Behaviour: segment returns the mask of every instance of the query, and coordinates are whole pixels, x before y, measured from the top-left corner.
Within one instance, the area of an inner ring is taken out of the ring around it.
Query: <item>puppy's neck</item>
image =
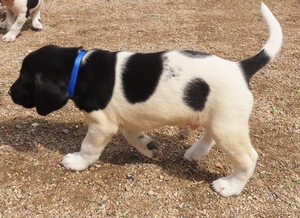
[[[87,52],[88,51],[82,50],[78,53],[78,54],[74,62],[74,64],[71,75],[70,82],[68,87],[69,97],[71,98],[73,97],[76,84],[79,68],[82,60],[84,56]]]

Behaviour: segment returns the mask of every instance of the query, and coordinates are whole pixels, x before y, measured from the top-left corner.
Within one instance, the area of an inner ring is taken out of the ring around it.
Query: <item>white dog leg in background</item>
[[[38,6],[40,7],[35,10],[31,12],[30,17],[32,21],[32,24],[33,28],[40,30],[43,28],[43,27],[39,20],[41,19],[40,16],[40,14],[41,4]]]
[[[2,41],[6,42],[10,42],[15,41],[17,35],[19,34],[22,27],[26,21],[27,20],[25,14],[21,13],[23,14],[18,14],[16,21],[15,21],[11,27],[10,28],[11,22],[11,16],[7,17],[7,22],[6,26],[9,31],[8,33],[7,33],[2,37]]]
[[[123,133],[124,136],[129,144],[130,144],[134,147],[141,153],[147,157],[151,158],[155,160],[159,160],[162,156],[162,153],[160,149],[158,144],[153,141],[152,138],[145,134],[141,131],[136,131],[124,130]]]
[[[1,30],[2,29],[6,29],[7,27],[7,19],[5,19],[0,25]]]
[[[62,161],[62,165],[67,169],[77,171],[81,171],[85,169],[90,165],[97,161],[106,145],[108,144],[111,138],[118,130],[118,126],[110,123],[102,111],[99,112],[85,113],[84,112],[86,120],[89,124],[88,131],[85,138],[82,143],[80,152],[70,153],[65,156]]]
[[[5,29],[9,30],[15,21],[15,18],[12,11],[9,9],[7,9],[6,12],[6,17],[4,21],[0,24],[1,29]]]
[[[206,130],[204,134],[198,142],[197,142],[185,152],[184,157],[186,159],[190,161],[199,161],[202,157],[206,156],[212,147],[215,143],[213,139],[210,131]]]

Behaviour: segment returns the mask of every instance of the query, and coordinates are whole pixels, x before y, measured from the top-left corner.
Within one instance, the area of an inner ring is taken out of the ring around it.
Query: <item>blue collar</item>
[[[83,57],[86,53],[88,51],[82,50],[81,50],[79,54],[77,56],[75,60],[74,65],[72,71],[70,82],[68,87],[69,97],[73,97],[74,92],[77,78],[78,73],[81,62]]]

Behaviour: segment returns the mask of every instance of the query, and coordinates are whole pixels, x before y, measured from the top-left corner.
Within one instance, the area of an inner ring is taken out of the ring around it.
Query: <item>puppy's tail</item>
[[[259,70],[263,67],[269,62],[273,60],[279,52],[281,48],[283,39],[283,36],[280,24],[272,13],[264,3],[262,3],[261,6],[261,11],[264,18],[268,25],[270,34],[267,42],[265,45],[258,54],[242,61],[239,63],[242,69],[248,83],[253,75]]]

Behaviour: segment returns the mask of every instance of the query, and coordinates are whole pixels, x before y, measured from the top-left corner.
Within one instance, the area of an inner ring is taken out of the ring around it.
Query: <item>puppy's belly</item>
[[[138,118],[130,120],[126,119],[122,119],[119,126],[122,129],[134,130],[139,131],[150,131],[150,130],[164,126],[179,126],[186,125],[190,127],[193,130],[197,129],[198,127],[203,125],[203,122],[201,118],[200,120],[200,114],[198,114],[198,116],[183,118],[177,117],[165,119],[161,117],[157,118]]]

